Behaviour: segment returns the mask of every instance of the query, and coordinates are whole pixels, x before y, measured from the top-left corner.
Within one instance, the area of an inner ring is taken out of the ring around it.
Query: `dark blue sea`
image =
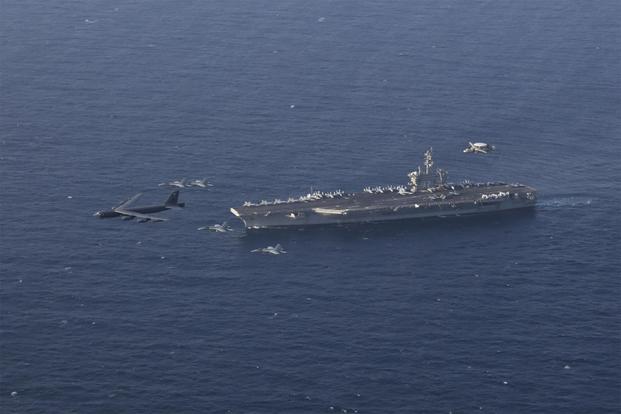
[[[621,170],[621,1],[507,0],[284,1],[4,0],[0,6],[0,412],[12,413],[621,413],[621,225],[619,217]],[[313,190],[359,191],[366,186],[403,184],[431,145],[437,165],[449,170],[449,180],[522,182],[540,190],[539,206],[530,212],[359,226],[245,233],[228,208],[250,201],[298,196]],[[187,208],[158,214],[170,220],[159,223],[96,219],[92,214],[143,191],[139,204],[163,202],[170,191],[158,183],[181,178],[209,178],[213,188],[181,190]],[[468,140],[494,143],[496,151],[484,157],[461,153]],[[226,219],[237,231],[225,234],[196,230]],[[280,242],[288,253],[272,257],[249,251]]]

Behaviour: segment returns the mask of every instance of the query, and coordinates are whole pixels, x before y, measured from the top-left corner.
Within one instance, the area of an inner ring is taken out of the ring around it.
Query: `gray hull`
[[[335,199],[317,200],[249,206],[231,208],[231,212],[243,221],[246,227],[253,229],[283,227],[375,222],[433,217],[445,217],[489,213],[534,207],[536,200],[536,192],[532,187],[513,185],[475,185],[463,188],[457,192],[446,189],[412,194],[389,193],[385,194],[354,193]]]

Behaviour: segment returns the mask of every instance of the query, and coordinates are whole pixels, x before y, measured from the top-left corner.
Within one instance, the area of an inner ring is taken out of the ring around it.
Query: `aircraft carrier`
[[[367,187],[362,192],[348,193],[342,191],[326,192],[317,191],[297,198],[290,198],[286,200],[262,201],[258,203],[245,202],[243,206],[230,209],[231,213],[242,220],[247,229],[275,228],[282,227],[373,222],[433,217],[444,217],[488,213],[515,209],[532,208],[536,203],[537,193],[534,188],[521,184],[510,184],[497,182],[477,183],[464,182],[459,184],[446,182],[447,172],[441,169],[433,169],[432,149],[429,149],[425,154],[423,167],[409,173],[410,182],[406,185],[379,187]]]

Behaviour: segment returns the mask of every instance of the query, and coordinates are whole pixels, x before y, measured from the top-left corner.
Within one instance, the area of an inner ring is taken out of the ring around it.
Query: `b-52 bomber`
[[[128,207],[134,202],[143,194],[139,193],[108,211],[98,211],[93,215],[100,218],[107,218],[120,217],[124,220],[138,219],[139,223],[151,221],[156,222],[167,221],[167,219],[151,215],[151,213],[155,213],[174,208],[181,208],[185,207],[185,203],[178,202],[179,191],[177,190],[170,194],[170,195],[163,205],[159,205],[140,207]]]

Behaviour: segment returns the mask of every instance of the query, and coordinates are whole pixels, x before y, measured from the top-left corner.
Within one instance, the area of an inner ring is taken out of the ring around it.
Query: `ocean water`
[[[0,204],[0,410],[7,413],[621,413],[621,312],[619,195],[621,142],[621,3],[615,0],[471,1],[444,0],[344,1],[58,1],[4,0],[0,6]],[[539,188],[541,199],[536,211],[475,218],[269,232],[219,234],[197,231],[197,227],[234,219],[227,210],[246,201],[305,194],[311,189],[356,191],[367,185],[401,184],[431,145],[438,165],[448,170],[450,180],[519,181]],[[93,218],[92,214],[142,190],[144,203],[163,201],[168,193],[157,183],[180,178],[209,178],[214,187],[181,191],[186,210],[160,213],[170,221],[146,224]],[[460,153],[468,139],[494,143],[498,151],[485,157]],[[281,242],[288,254],[277,256],[256,255],[249,250]]]

